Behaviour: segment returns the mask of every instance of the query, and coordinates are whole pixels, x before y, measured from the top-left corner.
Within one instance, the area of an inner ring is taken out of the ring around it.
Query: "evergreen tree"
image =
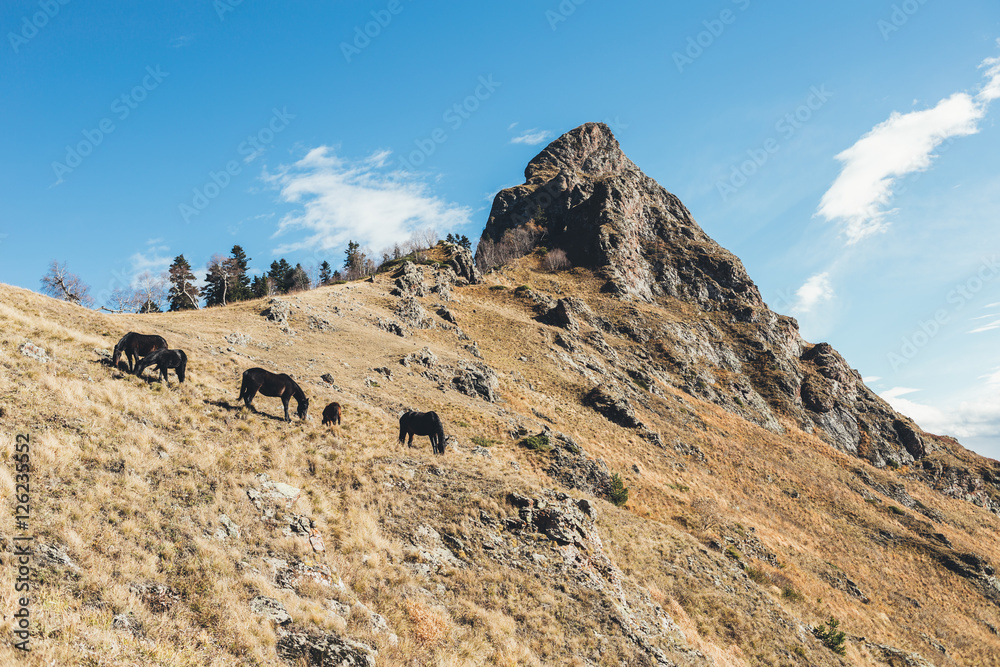
[[[234,245],[231,251],[231,267],[235,274],[232,279],[228,301],[239,301],[248,300],[254,296],[250,287],[251,281],[247,273],[250,259],[246,255],[242,247],[238,245]]]
[[[324,261],[320,264],[319,276],[319,280],[321,285],[326,285],[330,283],[332,279],[332,268],[328,261]]]
[[[195,277],[187,260],[181,255],[177,256],[169,268],[168,273],[170,286],[168,294],[169,310],[176,311],[199,308],[201,295],[200,290],[194,283]]]
[[[156,302],[151,299],[149,299],[142,305],[138,311],[140,313],[146,314],[151,313],[158,313],[162,312],[161,308]]]
[[[279,293],[286,293],[291,285],[291,277],[294,270],[283,257],[279,260],[272,262],[267,276],[273,280],[275,289]]]
[[[307,273],[302,267],[301,264],[296,264],[289,277],[290,283],[288,289],[285,291],[301,291],[310,289],[311,285],[311,282]]]
[[[445,239],[446,243],[453,244],[457,244],[458,240],[456,236],[452,233],[448,233]]]
[[[359,243],[353,241],[349,241],[348,247],[344,254],[346,254],[344,266],[345,272],[349,279],[353,279],[360,276],[362,269],[363,261]]]
[[[270,295],[270,287],[269,283],[270,279],[266,276],[258,275],[253,278],[251,286],[251,292],[254,298],[261,298]]]
[[[237,272],[233,259],[217,254],[210,260],[205,280],[207,284],[205,291],[205,298],[206,306],[227,305],[232,299],[233,288]]]
[[[457,244],[471,251],[471,240],[465,235],[460,236],[462,237],[457,237]]]

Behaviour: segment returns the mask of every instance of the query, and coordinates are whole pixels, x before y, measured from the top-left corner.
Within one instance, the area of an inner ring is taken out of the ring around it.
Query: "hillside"
[[[15,436],[31,435],[30,532],[34,535],[31,657],[4,642],[4,663],[108,665],[353,664],[404,665],[1000,665],[999,467],[893,413],[831,347],[801,341],[794,321],[769,311],[737,258],[712,243],[677,200],[616,154],[605,128],[588,124],[559,139],[529,165],[525,185],[499,194],[483,238],[501,241],[505,231],[535,226],[531,245],[501,268],[480,277],[460,252],[451,266],[406,264],[367,280],[195,312],[111,316],[0,284],[0,411],[7,462],[0,479],[8,503],[0,527],[5,562],[16,545]],[[160,334],[190,357],[185,384],[136,378],[110,366],[114,342],[130,330]],[[257,396],[254,414],[237,402],[242,371],[255,366],[293,375],[310,399],[309,420],[282,422],[279,399]],[[396,442],[399,414],[408,408],[439,412],[450,440],[444,456],[434,456],[425,436],[409,447]],[[847,634],[844,657],[826,647],[811,630],[833,617]],[[8,624],[17,608],[14,568],[5,568],[0,600]],[[575,269],[545,270],[546,245],[566,249]],[[329,401],[343,404],[343,425],[332,429],[319,422]],[[623,508],[610,502],[615,473],[629,490]]]

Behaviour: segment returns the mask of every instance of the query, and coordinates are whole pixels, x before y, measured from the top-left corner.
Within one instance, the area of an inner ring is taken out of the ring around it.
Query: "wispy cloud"
[[[861,379],[866,384],[870,384],[881,380],[881,376],[866,376]]]
[[[537,145],[547,140],[553,134],[549,131],[545,130],[532,129],[523,132],[519,135],[511,139],[509,143],[516,144]]]
[[[989,58],[980,63],[986,80],[976,94],[958,92],[940,101],[933,108],[902,114],[894,111],[887,120],[877,125],[853,145],[835,157],[844,164],[837,178],[822,198],[817,214],[829,221],[840,223],[849,244],[854,244],[871,235],[884,230],[888,226],[887,217],[894,211],[887,209],[896,181],[908,174],[926,170],[931,166],[936,148],[950,138],[975,134],[992,101],[1000,97],[1000,58]]]
[[[376,248],[383,248],[406,239],[416,231],[430,227],[444,233],[469,222],[471,209],[447,202],[429,192],[427,185],[411,174],[389,169],[390,150],[379,151],[364,159],[354,160],[338,157],[331,146],[319,146],[293,165],[280,167],[275,174],[264,173],[264,178],[279,188],[282,201],[297,205],[298,209],[282,217],[274,237],[285,235],[298,230],[306,230],[306,238],[285,243],[274,250],[276,254],[305,249],[328,251],[344,245],[350,240]]]
[[[148,241],[145,250],[133,253],[129,258],[130,266],[129,272],[131,276],[130,281],[133,286],[140,275],[146,272],[157,275],[166,271],[173,259],[169,252],[169,246],[161,245],[161,239],[155,239]]]
[[[996,320],[980,327],[971,330],[969,333],[980,333],[998,329],[1000,329],[1000,320]]]
[[[832,299],[835,295],[828,271],[811,276],[795,293],[796,301],[791,307],[793,312],[800,314],[805,314],[811,312],[819,305]]]
[[[895,410],[912,418],[923,429],[933,433],[963,438],[1000,436],[1000,391],[988,387],[983,390],[979,399],[972,401],[965,401],[946,409],[920,403],[903,397],[918,390],[907,388],[894,388],[880,394]],[[993,376],[997,381],[989,380],[991,387],[1000,383],[1000,377]]]

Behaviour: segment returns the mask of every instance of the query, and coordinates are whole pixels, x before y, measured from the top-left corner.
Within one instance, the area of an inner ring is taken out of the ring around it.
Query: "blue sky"
[[[35,289],[50,260],[67,261],[99,298],[182,253],[198,268],[239,242],[259,270],[281,255],[305,265],[341,261],[348,238],[379,249],[425,226],[479,238],[495,191],[522,181],[523,167],[548,140],[586,121],[607,121],[634,162],[682,199],[710,235],[741,257],[772,308],[797,317],[807,340],[832,342],[878,391],[930,431],[952,433],[979,452],[1000,459],[1000,225],[1000,100],[993,79],[1000,50],[1000,4],[973,0],[799,2],[613,3],[588,0],[459,4],[409,0],[273,3],[256,0],[154,3],[7,0],[0,8],[0,119],[0,281]]]

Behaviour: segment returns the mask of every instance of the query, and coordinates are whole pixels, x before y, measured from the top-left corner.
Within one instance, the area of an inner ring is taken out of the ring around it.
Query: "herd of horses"
[[[162,381],[169,384],[167,371],[173,368],[180,383],[185,381],[187,354],[182,350],[169,348],[163,336],[129,332],[123,336],[115,346],[112,358],[112,367],[119,368],[124,355],[128,372],[140,377],[147,368],[153,367],[159,374]],[[252,402],[258,393],[263,396],[280,398],[284,409],[284,421],[290,422],[289,405],[292,398],[296,399],[296,416],[303,420],[308,419],[309,398],[289,374],[273,373],[260,367],[244,370],[239,396],[247,408],[255,412]],[[400,416],[398,441],[401,445],[409,437],[408,445],[412,448],[414,435],[429,436],[434,454],[445,454],[445,434],[441,420],[435,412],[419,412],[410,410]],[[332,402],[324,408],[322,424],[331,428],[341,424],[342,410],[340,403]]]

